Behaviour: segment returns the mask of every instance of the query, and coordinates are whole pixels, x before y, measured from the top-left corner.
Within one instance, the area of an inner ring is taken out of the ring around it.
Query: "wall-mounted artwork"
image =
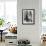
[[[35,9],[22,9],[22,24],[27,25],[31,25],[35,24]]]

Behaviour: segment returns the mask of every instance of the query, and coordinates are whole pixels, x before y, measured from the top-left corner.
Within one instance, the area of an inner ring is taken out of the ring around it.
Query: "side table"
[[[1,34],[1,43],[2,41],[2,34],[3,30],[0,30]]]

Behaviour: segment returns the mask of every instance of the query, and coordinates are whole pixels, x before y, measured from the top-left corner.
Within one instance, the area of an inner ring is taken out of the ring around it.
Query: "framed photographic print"
[[[31,25],[35,24],[35,9],[22,9],[22,24],[27,25]]]

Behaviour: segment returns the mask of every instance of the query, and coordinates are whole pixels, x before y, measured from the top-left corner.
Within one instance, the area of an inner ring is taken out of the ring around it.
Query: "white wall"
[[[41,29],[41,8],[42,4],[41,6],[42,2],[41,4],[42,0],[18,0],[17,3],[18,3],[17,7],[18,5],[17,11],[18,17],[17,15],[18,20],[17,18],[18,22],[17,21],[18,25],[17,23],[18,27],[17,29],[19,30],[17,30],[18,32],[18,39],[29,39],[31,43],[40,43],[40,39]],[[23,25],[22,22],[22,9],[35,9],[35,24],[33,25]],[[38,44],[38,46],[39,46],[39,45]]]

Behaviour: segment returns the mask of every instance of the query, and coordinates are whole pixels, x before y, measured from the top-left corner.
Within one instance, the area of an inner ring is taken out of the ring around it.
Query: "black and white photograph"
[[[35,24],[35,9],[22,9],[22,24],[26,24],[24,25],[28,24],[26,25],[30,24],[33,25],[31,24]]]

